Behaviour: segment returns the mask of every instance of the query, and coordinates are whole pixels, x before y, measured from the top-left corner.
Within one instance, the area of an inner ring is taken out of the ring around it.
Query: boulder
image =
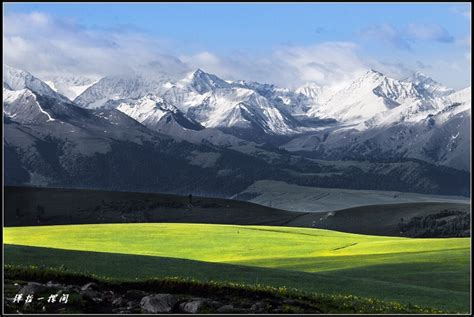
[[[189,313],[194,314],[198,312],[204,307],[206,306],[206,301],[203,299],[195,299],[190,301],[181,303],[179,307],[180,307],[180,310],[186,313]]]
[[[48,287],[47,287],[42,284],[35,282],[28,282],[27,284],[20,289],[19,293],[23,294],[25,296],[32,294],[37,294],[44,293],[48,291]]]
[[[169,294],[154,294],[156,295],[151,295],[143,297],[140,302],[140,306],[145,312],[154,313],[170,313],[178,301],[173,295]]]
[[[230,313],[235,312],[234,306],[230,304],[226,305],[224,305],[217,309],[217,312],[220,313]]]
[[[49,281],[45,284],[47,287],[56,288],[62,288],[65,286],[59,283],[56,283],[53,281]]]
[[[112,302],[112,305],[115,306],[125,306],[126,303],[123,297],[119,297],[115,298]]]
[[[261,302],[257,302],[253,304],[250,309],[253,312],[261,312],[265,309],[267,305],[265,303]]]
[[[93,282],[89,282],[91,283],[88,283],[83,286],[82,286],[81,290],[83,291],[90,290],[100,290],[97,284]]]

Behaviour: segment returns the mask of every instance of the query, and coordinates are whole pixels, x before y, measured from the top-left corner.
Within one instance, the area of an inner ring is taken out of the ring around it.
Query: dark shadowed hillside
[[[14,226],[105,223],[151,222],[228,224],[251,225],[267,225],[301,227],[312,227],[364,234],[421,237],[469,236],[469,215],[470,205],[451,203],[420,203],[365,206],[321,213],[310,213],[281,210],[243,201],[195,196],[196,197],[150,193],[101,191],[97,190],[39,188],[30,187],[5,187],[5,226]]]

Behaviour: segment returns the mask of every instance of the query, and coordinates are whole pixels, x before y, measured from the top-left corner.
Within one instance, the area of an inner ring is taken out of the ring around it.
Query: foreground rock
[[[190,301],[181,303],[179,307],[180,311],[184,312],[185,313],[189,313],[194,314],[200,312],[204,307],[208,306],[208,302],[204,299],[193,299]]]
[[[173,295],[169,294],[155,294],[157,295],[146,296],[142,298],[140,302],[140,306],[145,312],[152,313],[171,313],[178,301]]]
[[[4,284],[4,311],[8,314],[147,314],[290,314],[313,314],[341,312],[348,313],[359,313],[370,312],[385,313],[390,312],[441,313],[435,310],[408,309],[401,306],[382,306],[374,310],[374,301],[364,302],[351,302],[349,306],[341,306],[340,300],[334,301],[329,298],[324,300],[304,297],[289,297],[284,295],[245,289],[234,289],[225,287],[212,289],[207,285],[194,285],[186,282],[166,283],[155,282],[117,283],[106,282],[71,283],[71,278],[62,279],[62,281],[40,280],[32,281],[19,280],[17,275],[15,279],[9,279],[7,274]],[[34,295],[34,300],[26,302],[26,295]],[[56,297],[55,301],[46,301],[51,296]],[[18,301],[21,292],[24,296]],[[62,301],[58,298],[68,299]]]

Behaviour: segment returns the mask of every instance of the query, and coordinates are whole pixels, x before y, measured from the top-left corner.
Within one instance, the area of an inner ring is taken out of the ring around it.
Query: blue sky
[[[124,48],[130,48],[139,39],[141,50],[147,50],[148,54],[137,59],[143,60],[155,54],[177,57],[184,64],[209,70],[226,77],[238,76],[278,83],[298,84],[307,81],[321,82],[339,80],[344,72],[353,72],[365,67],[376,68],[395,77],[403,77],[413,70],[419,70],[448,85],[458,88],[470,85],[470,4],[465,3],[401,4],[300,3],[220,4],[149,4],[116,3],[90,4],[19,3],[4,5],[4,15],[12,21],[10,26],[7,19],[4,23],[4,43],[11,44],[22,39],[21,48],[50,49],[62,40],[69,45],[81,45],[80,50],[91,49],[91,57],[97,56],[101,37],[106,42],[113,38],[117,56],[129,57],[132,52],[126,52]],[[33,33],[34,37],[19,25],[18,19],[26,25],[41,22]],[[29,56],[4,56],[4,60],[17,65]],[[54,38],[50,46],[35,45],[34,41],[48,41],[50,37]],[[44,52],[44,61],[53,62],[59,55],[53,58]],[[294,75],[284,74],[270,67],[281,68]],[[80,63],[81,57],[71,55],[70,59]],[[40,16],[47,20],[48,26],[41,20]],[[73,41],[70,37],[76,37],[81,40]],[[73,71],[77,71],[81,68],[76,65]],[[58,49],[67,46],[58,44]],[[333,60],[326,55],[334,55]]]

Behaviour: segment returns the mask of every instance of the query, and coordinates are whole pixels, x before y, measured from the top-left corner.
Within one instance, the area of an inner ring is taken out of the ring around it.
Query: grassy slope
[[[415,239],[358,235],[324,230],[281,227],[266,227],[181,224],[117,224],[111,225],[29,227],[6,228],[4,232],[5,243],[12,244],[87,251],[110,252],[110,254],[91,252],[83,253],[49,249],[46,253],[16,246],[7,246],[5,263],[43,264],[57,266],[63,264],[76,270],[83,268],[104,276],[139,277],[167,276],[171,275],[251,282],[257,281],[271,285],[295,287],[309,291],[332,292],[372,297],[458,311],[467,311],[469,307],[469,239]],[[207,262],[190,262],[177,258]],[[58,256],[57,252],[65,252],[64,256]],[[93,257],[102,257],[101,261]]]

